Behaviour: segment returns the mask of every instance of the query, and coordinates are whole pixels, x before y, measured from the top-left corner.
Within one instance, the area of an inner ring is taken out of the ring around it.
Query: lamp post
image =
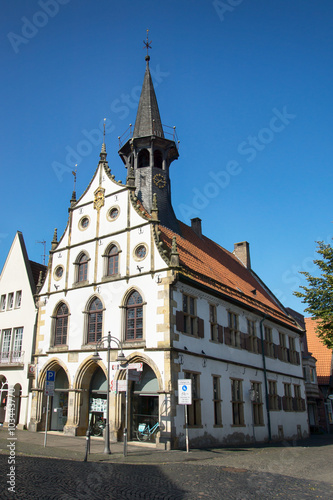
[[[102,359],[98,352],[98,348],[104,347],[104,342],[107,342],[107,405],[107,411],[105,433],[105,441],[104,454],[111,454],[110,443],[109,413],[110,411],[110,359],[111,343],[114,342],[121,351],[116,360],[121,363],[127,360],[126,359],[123,353],[122,346],[121,342],[115,337],[111,336],[111,332],[108,332],[107,336],[101,338],[96,344],[96,350],[92,357],[93,361],[97,362]]]

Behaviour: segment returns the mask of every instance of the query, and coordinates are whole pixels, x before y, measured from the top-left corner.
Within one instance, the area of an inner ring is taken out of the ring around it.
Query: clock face
[[[163,189],[166,185],[166,180],[164,176],[162,174],[158,173],[159,174],[155,174],[153,178],[154,183],[158,188]]]

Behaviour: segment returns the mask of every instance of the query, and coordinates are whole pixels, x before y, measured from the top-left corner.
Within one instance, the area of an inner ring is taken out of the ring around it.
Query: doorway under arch
[[[50,430],[63,431],[65,425],[66,425],[68,413],[68,391],[69,385],[67,376],[65,370],[60,366],[57,372],[56,370],[55,381],[55,386],[54,395],[52,399],[50,422]]]
[[[141,374],[141,375],[139,380],[132,381],[131,385],[130,402],[131,429],[130,438],[132,439],[136,439],[138,428],[140,424],[147,424],[152,428],[159,420],[159,384],[155,373],[149,365],[145,364],[144,363],[142,372],[135,372]],[[153,442],[156,437],[156,433],[151,437]]]

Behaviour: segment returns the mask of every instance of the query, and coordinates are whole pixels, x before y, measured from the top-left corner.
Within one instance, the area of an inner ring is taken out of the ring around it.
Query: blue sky
[[[98,163],[101,144],[101,123],[107,118],[106,140],[109,164],[117,179],[125,180],[126,173],[118,154],[118,138],[134,120],[145,69],[143,42],[148,27],[152,45],[150,64],[163,124],[177,127],[181,156],[171,167],[173,205],[177,216],[186,223],[198,215],[202,220],[204,234],[231,251],[235,242],[249,240],[252,268],[284,304],[302,312],[305,305],[291,293],[305,282],[299,270],[314,272],[315,240],[331,241],[333,236],[332,217],[332,167],[333,5],[331,0],[227,0],[223,1],[155,0],[98,0],[17,0],[3,2],[0,22],[2,73],[0,84],[2,103],[0,130],[1,193],[0,262],[2,266],[17,230],[22,230],[30,259],[40,262],[44,247],[35,241],[46,240],[48,252],[55,227],[61,235],[65,228],[73,185],[72,169],[77,162],[77,196],[82,195]]]

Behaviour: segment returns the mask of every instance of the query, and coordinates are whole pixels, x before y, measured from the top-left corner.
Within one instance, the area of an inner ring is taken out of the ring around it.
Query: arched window
[[[88,265],[88,259],[86,254],[82,254],[79,259],[78,262],[78,273],[77,277],[78,277],[77,281],[80,282],[87,281]]]
[[[127,341],[140,340],[143,338],[143,301],[141,295],[137,291],[133,291],[130,295],[127,300],[126,307],[126,333],[125,338]]]
[[[162,154],[160,150],[155,150],[154,153],[154,167],[156,167],[162,169],[163,159]]]
[[[143,149],[139,152],[138,159],[138,168],[141,168],[146,167],[150,165],[150,154],[148,150],[147,149]]]
[[[99,298],[95,298],[91,303],[89,307],[88,314],[88,340],[87,338],[88,343],[95,343],[101,340],[102,334],[103,312],[103,308],[102,303]]]
[[[107,263],[108,261],[107,268],[107,275],[109,276],[113,276],[118,274],[119,253],[119,252],[118,248],[114,245],[112,246],[111,246],[107,255]]]
[[[68,308],[65,303],[61,303],[57,310],[55,322],[55,331],[54,344],[55,346],[62,345],[67,345],[67,339],[68,319],[69,313]]]

